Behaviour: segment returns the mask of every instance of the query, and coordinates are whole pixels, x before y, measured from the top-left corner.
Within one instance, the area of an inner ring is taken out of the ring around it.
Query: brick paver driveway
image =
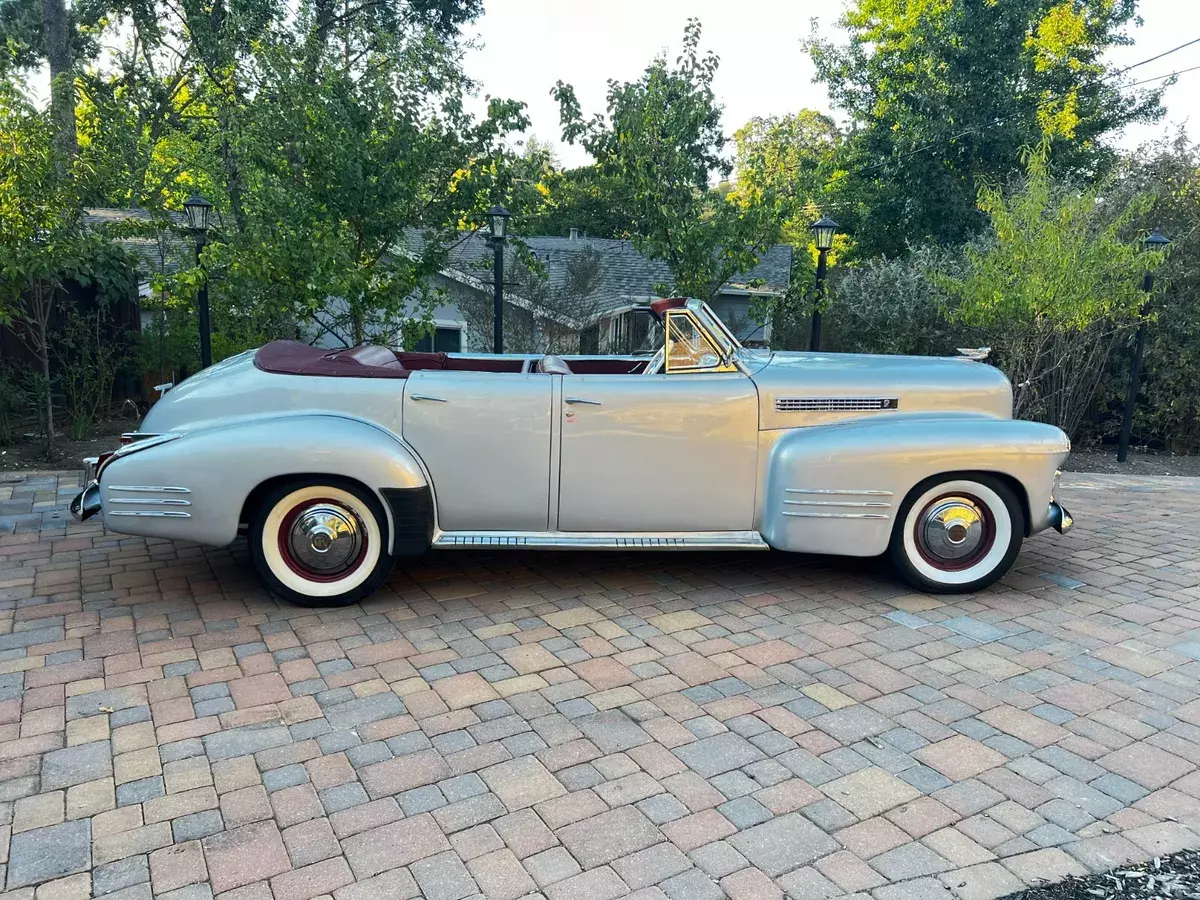
[[[1200,480],[1069,477],[1065,498],[1081,524],[1068,538],[1036,537],[1002,586],[977,597],[936,599],[903,591],[867,564],[772,555],[437,555],[402,573],[365,605],[323,612],[277,605],[256,585],[239,546],[224,551],[106,536],[99,525],[68,526],[65,508],[78,476],[0,477],[0,827],[0,885],[8,898],[238,900],[518,898],[539,891],[551,900],[602,898],[822,898],[855,892],[877,898],[992,898],[1044,878],[1114,865],[1200,843]]]

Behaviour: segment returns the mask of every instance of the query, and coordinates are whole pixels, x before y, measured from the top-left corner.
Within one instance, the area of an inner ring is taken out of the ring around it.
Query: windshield
[[[687,308],[695,314],[714,339],[720,344],[720,350],[724,356],[731,357],[735,350],[740,349],[740,344],[721,319],[715,315],[707,304],[699,300],[693,299],[688,301]]]

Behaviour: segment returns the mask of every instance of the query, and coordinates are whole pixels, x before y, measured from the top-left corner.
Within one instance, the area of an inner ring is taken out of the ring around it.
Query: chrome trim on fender
[[[443,532],[432,543],[433,549],[456,549],[468,547],[491,548],[638,550],[672,549],[683,550],[766,550],[770,548],[756,531],[734,531],[730,532],[622,533],[518,532]]]
[[[166,518],[191,518],[191,513],[181,511],[161,510],[110,510],[105,514],[110,517],[143,517]]]
[[[828,489],[806,489],[786,488],[784,492],[789,493],[824,495],[834,494],[839,495],[868,496],[893,496],[893,492],[885,490],[850,490]]]
[[[191,494],[190,489],[179,486],[114,485],[110,485],[108,489],[112,491],[137,492],[150,493],[180,493]]]
[[[96,480],[99,461],[99,457],[86,457],[82,459],[84,466],[84,484],[88,485]]]
[[[786,517],[811,518],[832,518],[855,519],[886,519],[891,518],[887,515],[878,513],[837,513],[815,512],[804,512],[784,511],[780,514]]]
[[[794,505],[836,507],[875,508],[891,508],[892,504],[887,502],[879,501],[837,501],[815,500],[784,500],[784,505]]]
[[[133,498],[110,498],[108,502],[114,504],[164,505],[177,506],[191,506],[191,500],[175,499]]]

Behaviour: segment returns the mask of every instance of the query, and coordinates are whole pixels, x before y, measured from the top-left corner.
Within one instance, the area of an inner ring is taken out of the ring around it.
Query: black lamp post
[[[210,226],[212,204],[198,194],[193,194],[183,205],[196,245],[197,261],[201,268],[202,278],[198,293],[198,302],[201,367],[206,368],[212,364],[211,345],[211,331],[207,276],[201,260],[201,254],[207,239],[207,232]]]
[[[491,241],[493,245],[494,331],[494,353],[498,354],[503,353],[503,250],[508,224],[511,214],[501,206],[495,205],[487,213]]]
[[[838,227],[838,223],[827,217],[823,217],[811,226],[818,254],[815,284],[816,294],[813,305],[810,340],[810,351],[818,351],[820,347],[821,327],[821,304],[824,296],[827,267],[827,253],[832,248],[834,236]]]
[[[1131,435],[1133,417],[1137,393],[1139,388],[1140,372],[1143,357],[1146,331],[1146,317],[1154,282],[1153,273],[1148,270],[1144,273],[1143,287],[1146,297],[1141,312],[1141,319],[1137,333],[1136,348],[1131,370],[1119,441],[1117,460],[1122,463],[1126,462]],[[1142,241],[1143,250],[1164,251],[1172,242],[1156,229]]]

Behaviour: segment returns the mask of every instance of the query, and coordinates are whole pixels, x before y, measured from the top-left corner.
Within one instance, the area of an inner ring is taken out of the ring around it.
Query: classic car
[[[79,520],[102,511],[105,528],[120,533],[224,546],[245,530],[254,566],[268,590],[300,605],[337,605],[355,602],[381,586],[395,560],[436,550],[488,548],[643,550],[769,550],[868,557],[888,553],[903,578],[929,592],[969,592],[991,584],[1013,564],[1023,538],[1052,527],[1064,533],[1073,520],[1055,498],[1057,471],[1071,448],[1063,432],[1049,425],[1012,419],[1011,385],[996,367],[968,359],[745,350],[703,301],[675,298],[649,305],[662,340],[653,356],[482,355],[405,352],[369,345],[332,351],[280,340],[213,365],[165,393],[120,448],[94,462],[88,485],[72,504]]]

